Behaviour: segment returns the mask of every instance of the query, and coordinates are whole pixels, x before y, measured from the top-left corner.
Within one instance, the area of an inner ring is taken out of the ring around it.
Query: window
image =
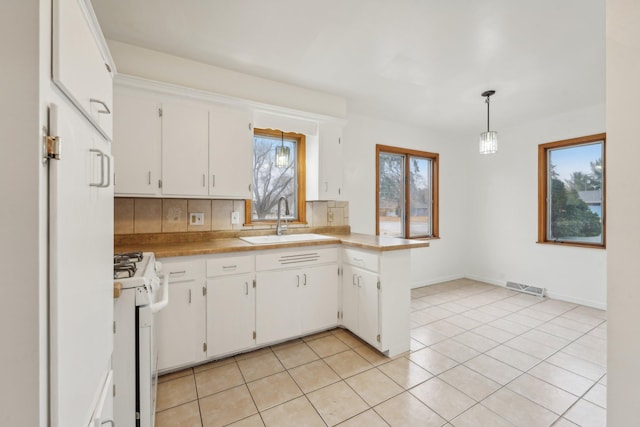
[[[438,154],[381,145],[376,145],[376,167],[377,175],[376,192],[377,196],[376,205],[376,235],[410,238],[438,237]]]
[[[538,243],[552,243],[605,248],[605,149],[606,133],[589,136],[539,145],[538,152],[539,163],[538,186]]]
[[[252,190],[252,200],[247,200],[245,222],[273,221],[277,220],[277,205],[280,197],[285,197],[289,206],[290,214],[287,219],[299,222],[305,222],[305,136],[301,134],[282,132],[278,130],[255,128],[254,133],[254,152]],[[282,145],[289,149],[288,165],[280,167],[276,166],[276,148]]]

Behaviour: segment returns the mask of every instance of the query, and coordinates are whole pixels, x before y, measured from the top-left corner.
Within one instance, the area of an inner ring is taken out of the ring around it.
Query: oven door
[[[153,427],[155,423],[155,417],[157,386],[157,363],[158,357],[157,344],[157,313],[163,309],[168,303],[168,276],[163,278],[162,283],[151,295],[152,302],[148,305],[138,307],[138,385],[137,393],[139,406],[137,410],[140,415],[140,427]]]

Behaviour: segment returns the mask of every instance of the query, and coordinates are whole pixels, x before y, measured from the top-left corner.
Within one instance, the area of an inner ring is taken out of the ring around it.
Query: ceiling
[[[248,74],[346,97],[348,111],[413,124],[440,131],[480,133],[486,126],[486,107],[480,94],[489,88],[498,92],[491,99],[491,127],[496,130],[539,118],[605,102],[605,0],[235,0],[91,0],[106,38],[164,52]]]

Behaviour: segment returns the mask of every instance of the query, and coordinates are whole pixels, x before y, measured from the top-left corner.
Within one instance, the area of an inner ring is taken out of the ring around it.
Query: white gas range
[[[155,315],[168,304],[168,277],[161,277],[162,265],[155,261],[155,255],[149,251],[114,255],[114,283],[121,283],[122,290],[119,297],[114,300],[114,343],[113,364],[115,389],[114,402],[114,419],[118,427],[153,427],[155,419],[157,380],[157,356]]]

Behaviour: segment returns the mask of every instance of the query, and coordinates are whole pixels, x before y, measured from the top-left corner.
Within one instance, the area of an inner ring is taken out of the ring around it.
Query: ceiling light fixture
[[[281,132],[281,146],[276,146],[275,151],[275,163],[276,167],[281,168],[288,167],[289,163],[290,152],[290,148],[284,146],[284,134],[285,133]]]
[[[497,152],[498,146],[498,135],[496,131],[490,131],[489,124],[489,120],[490,116],[489,114],[490,96],[495,95],[495,90],[489,90],[482,93],[481,96],[486,97],[487,111],[487,131],[480,134],[479,144],[479,148],[480,154],[493,154]]]

